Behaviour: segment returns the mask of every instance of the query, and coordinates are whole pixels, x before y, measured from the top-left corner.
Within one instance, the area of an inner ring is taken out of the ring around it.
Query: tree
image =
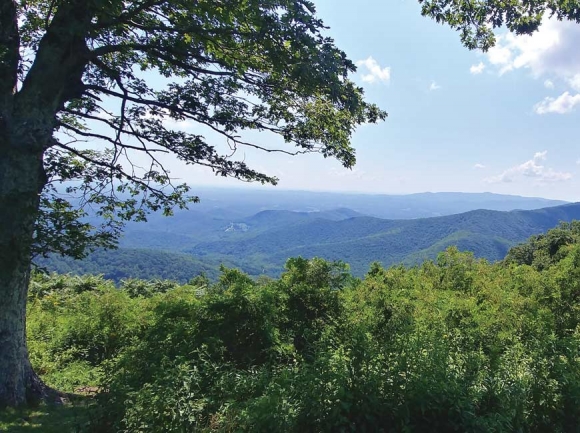
[[[507,1],[499,0],[492,0],[475,2],[471,0],[418,0],[422,5],[422,14],[432,18],[441,23],[447,24],[452,28],[460,32],[461,42],[470,49],[481,49],[485,52],[494,45],[496,41],[493,31],[497,28],[505,26],[511,31],[519,35],[524,34],[531,34],[538,30],[544,16],[555,17],[559,20],[566,19],[580,23],[580,5],[578,1],[558,1],[536,0],[527,1],[511,0]]]
[[[28,362],[25,340],[25,313],[31,254],[54,252],[80,257],[90,245],[113,246],[124,221],[145,219],[147,212],[186,206],[191,199],[186,185],[174,185],[161,160],[165,152],[185,162],[211,168],[217,175],[275,184],[277,179],[255,170],[232,156],[238,148],[247,148],[291,154],[314,152],[337,159],[349,169],[356,161],[349,139],[357,124],[381,121],[387,114],[363,99],[363,91],[347,78],[356,66],[323,34],[324,24],[316,17],[313,3],[305,0],[0,0],[0,348],[0,405],[16,406],[44,395],[45,389]],[[259,131],[279,137],[280,146],[265,146],[244,137],[243,131]],[[193,134],[171,126],[166,120],[195,122],[205,132]],[[103,224],[95,228],[80,219],[88,213],[103,216]],[[220,148],[220,140],[229,145],[227,153]],[[143,157],[147,157],[147,166],[141,169]]]
[[[550,230],[546,233],[532,236],[525,242],[511,248],[505,258],[504,263],[508,264],[525,265],[532,266],[541,271],[550,267],[566,258],[572,250],[571,246],[580,243],[580,221],[573,221],[569,223],[563,222],[557,227]]]

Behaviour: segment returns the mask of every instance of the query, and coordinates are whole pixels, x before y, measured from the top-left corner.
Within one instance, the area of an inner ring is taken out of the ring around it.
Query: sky
[[[384,123],[360,126],[351,139],[359,161],[353,170],[345,169],[336,161],[317,155],[293,157],[261,153],[249,150],[237,155],[253,167],[280,178],[278,188],[282,189],[404,194],[431,191],[489,192],[580,201],[580,48],[580,24],[545,20],[537,34],[519,37],[499,29],[497,46],[486,53],[469,50],[461,45],[457,32],[421,16],[419,2],[410,0],[314,0],[320,18],[331,28],[327,32],[358,66],[358,71],[352,78],[365,89],[366,97],[390,114]],[[190,184],[195,194],[195,185],[243,186],[240,182],[215,176],[202,167],[186,166],[167,160],[172,175]],[[258,135],[251,137],[257,142],[268,146],[271,136]],[[195,132],[196,125],[184,123],[178,127]]]

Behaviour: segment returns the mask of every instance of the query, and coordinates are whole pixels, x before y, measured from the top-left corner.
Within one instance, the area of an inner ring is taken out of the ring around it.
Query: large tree
[[[29,363],[25,339],[25,310],[32,254],[54,251],[81,257],[88,245],[113,245],[122,221],[143,219],[149,210],[171,211],[174,206],[185,206],[191,198],[185,185],[174,185],[159,156],[166,152],[187,163],[209,167],[218,175],[273,184],[277,179],[255,170],[233,155],[241,147],[292,154],[314,152],[337,159],[347,168],[356,163],[350,137],[357,124],[382,120],[386,114],[363,99],[363,91],[347,78],[356,66],[323,34],[324,24],[316,17],[313,3],[303,0],[0,0],[0,406],[16,406],[44,395],[45,389]],[[278,136],[275,147],[249,140],[243,131],[251,130]],[[94,228],[79,219],[89,210],[105,218],[102,225]],[[192,134],[171,126],[177,121],[195,122],[203,133]],[[225,152],[219,142],[226,143],[231,151]]]

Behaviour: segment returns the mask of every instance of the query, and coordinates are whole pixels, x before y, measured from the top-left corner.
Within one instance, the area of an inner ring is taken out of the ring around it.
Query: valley
[[[118,250],[98,251],[81,261],[53,257],[39,261],[49,270],[79,274],[96,273],[117,281],[127,278],[171,278],[183,283],[201,273],[213,279],[217,276],[221,265],[239,268],[250,275],[278,277],[289,257],[320,258],[348,262],[354,275],[361,277],[367,272],[372,261],[387,267],[399,264],[412,266],[434,258],[451,245],[474,253],[475,257],[496,261],[504,258],[509,248],[528,239],[532,235],[544,232],[563,222],[580,219],[580,204],[563,204],[557,201],[490,194],[468,194],[450,193],[401,196],[384,196],[320,193],[303,193],[302,198],[293,192],[282,192],[277,196],[249,192],[245,198],[222,189],[213,196],[208,192],[208,201],[168,218],[155,215],[146,223],[134,223],[127,226]],[[401,215],[401,209],[395,206],[404,206],[412,211],[410,219],[382,218],[373,215]],[[423,217],[435,211],[445,216]],[[357,208],[331,207],[347,204]],[[468,209],[464,212],[453,214],[455,209]],[[269,206],[277,209],[261,210]]]

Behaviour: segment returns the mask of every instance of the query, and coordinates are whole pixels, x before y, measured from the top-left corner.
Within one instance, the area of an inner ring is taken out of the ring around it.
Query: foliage
[[[494,45],[496,40],[493,30],[504,26],[516,34],[531,34],[538,30],[544,17],[555,17],[559,20],[565,19],[576,22],[580,22],[580,11],[577,1],[550,1],[542,0],[520,1],[512,1],[490,0],[482,2],[475,2],[467,0],[452,1],[444,0],[419,0],[422,5],[422,14],[443,23],[460,32],[461,42],[470,49],[480,48],[485,51]]]
[[[549,255],[555,240],[577,232],[577,223],[568,224],[529,240],[535,255],[553,258],[541,267],[513,261],[522,245],[513,250],[504,262],[492,264],[451,247],[435,260],[410,268],[398,266],[387,269],[375,262],[363,280],[350,277],[344,264],[298,258],[290,259],[281,278],[254,280],[238,270],[224,268],[214,285],[202,276],[181,287],[171,283],[128,281],[120,291],[104,280],[93,277],[36,276],[32,285],[28,327],[32,361],[51,383],[72,388],[84,381],[101,389],[97,402],[103,415],[92,427],[107,431],[383,431],[387,432],[516,431],[575,432],[580,414],[580,307],[580,244],[577,237]]]
[[[49,385],[69,392],[80,386],[95,386],[99,384],[102,373],[100,368],[103,362],[112,358],[123,348],[129,344],[137,329],[146,322],[146,311],[140,310],[141,306],[132,300],[126,291],[117,290],[113,284],[98,277],[77,277],[36,275],[31,284],[29,299],[29,319],[27,323],[30,358],[37,371]]]
[[[184,2],[176,0],[123,2],[119,1],[1,0],[3,32],[0,36],[0,123],[16,130],[19,122],[34,121],[40,134],[28,144],[43,159],[46,175],[35,234],[36,254],[55,252],[82,258],[90,248],[114,246],[125,221],[143,221],[151,210],[168,214],[196,199],[185,185],[175,185],[160,156],[166,152],[186,163],[210,168],[219,176],[276,184],[277,178],[250,168],[243,158],[233,158],[237,150],[246,148],[292,155],[315,152],[339,160],[346,168],[355,165],[355,153],[349,138],[357,125],[384,120],[386,113],[363,99],[363,91],[348,78],[357,68],[324,32],[325,26],[317,16],[314,4],[307,0],[226,0],[217,7],[213,1]],[[277,146],[265,147],[247,137],[248,130],[270,134]],[[196,133],[185,132],[178,122],[194,122],[199,128]],[[85,217],[101,217],[103,223],[94,228]],[[82,144],[91,140],[93,147]]]
[[[524,264],[534,267],[539,270],[545,269],[558,262],[568,254],[573,245],[580,242],[580,221],[573,221],[570,223],[561,223],[558,228],[551,230],[544,234],[533,236],[526,242],[511,249],[508,254],[505,260],[508,263]]]

